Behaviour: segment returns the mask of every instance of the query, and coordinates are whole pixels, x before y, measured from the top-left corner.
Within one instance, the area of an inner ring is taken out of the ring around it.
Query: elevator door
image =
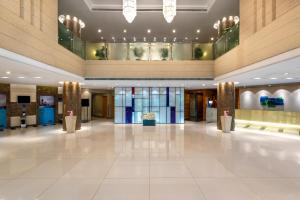
[[[203,119],[203,95],[201,94],[191,94],[190,99],[190,120],[193,121],[202,121]]]

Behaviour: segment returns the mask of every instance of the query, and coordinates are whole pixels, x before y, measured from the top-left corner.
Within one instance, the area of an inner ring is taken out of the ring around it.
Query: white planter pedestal
[[[222,131],[225,133],[230,133],[231,131],[232,116],[221,116],[221,121]]]
[[[75,133],[76,127],[76,121],[77,117],[75,116],[67,116],[65,117],[66,127],[67,133]]]

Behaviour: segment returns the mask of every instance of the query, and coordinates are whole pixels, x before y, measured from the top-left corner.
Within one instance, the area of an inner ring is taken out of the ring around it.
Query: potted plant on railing
[[[104,46],[102,47],[101,48],[96,50],[95,56],[100,60],[106,60],[106,49]]]
[[[194,59],[196,60],[200,60],[203,56],[203,52],[201,48],[200,47],[196,47],[194,50]]]
[[[144,53],[144,49],[141,47],[135,47],[133,50],[134,55],[136,58],[136,60],[141,60],[141,56],[142,57]]]
[[[163,60],[167,60],[168,56],[169,56],[169,52],[168,48],[163,48],[161,49],[160,50],[161,55],[162,59]]]

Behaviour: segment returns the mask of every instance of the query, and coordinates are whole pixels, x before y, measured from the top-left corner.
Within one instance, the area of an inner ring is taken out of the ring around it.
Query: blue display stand
[[[155,126],[156,125],[156,121],[154,120],[143,120],[143,126]]]
[[[2,108],[0,108],[0,130],[6,128],[7,126],[7,120],[6,113],[6,109]]]
[[[50,107],[40,107],[39,110],[39,121],[41,125],[53,125],[54,123],[55,118],[54,116],[54,112],[55,114],[54,108]]]

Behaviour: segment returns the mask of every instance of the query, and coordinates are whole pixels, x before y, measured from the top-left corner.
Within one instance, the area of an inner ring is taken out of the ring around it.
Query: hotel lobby
[[[300,2],[292,0],[146,0],[0,0],[0,200],[163,200],[167,199],[182,200],[300,200]]]

